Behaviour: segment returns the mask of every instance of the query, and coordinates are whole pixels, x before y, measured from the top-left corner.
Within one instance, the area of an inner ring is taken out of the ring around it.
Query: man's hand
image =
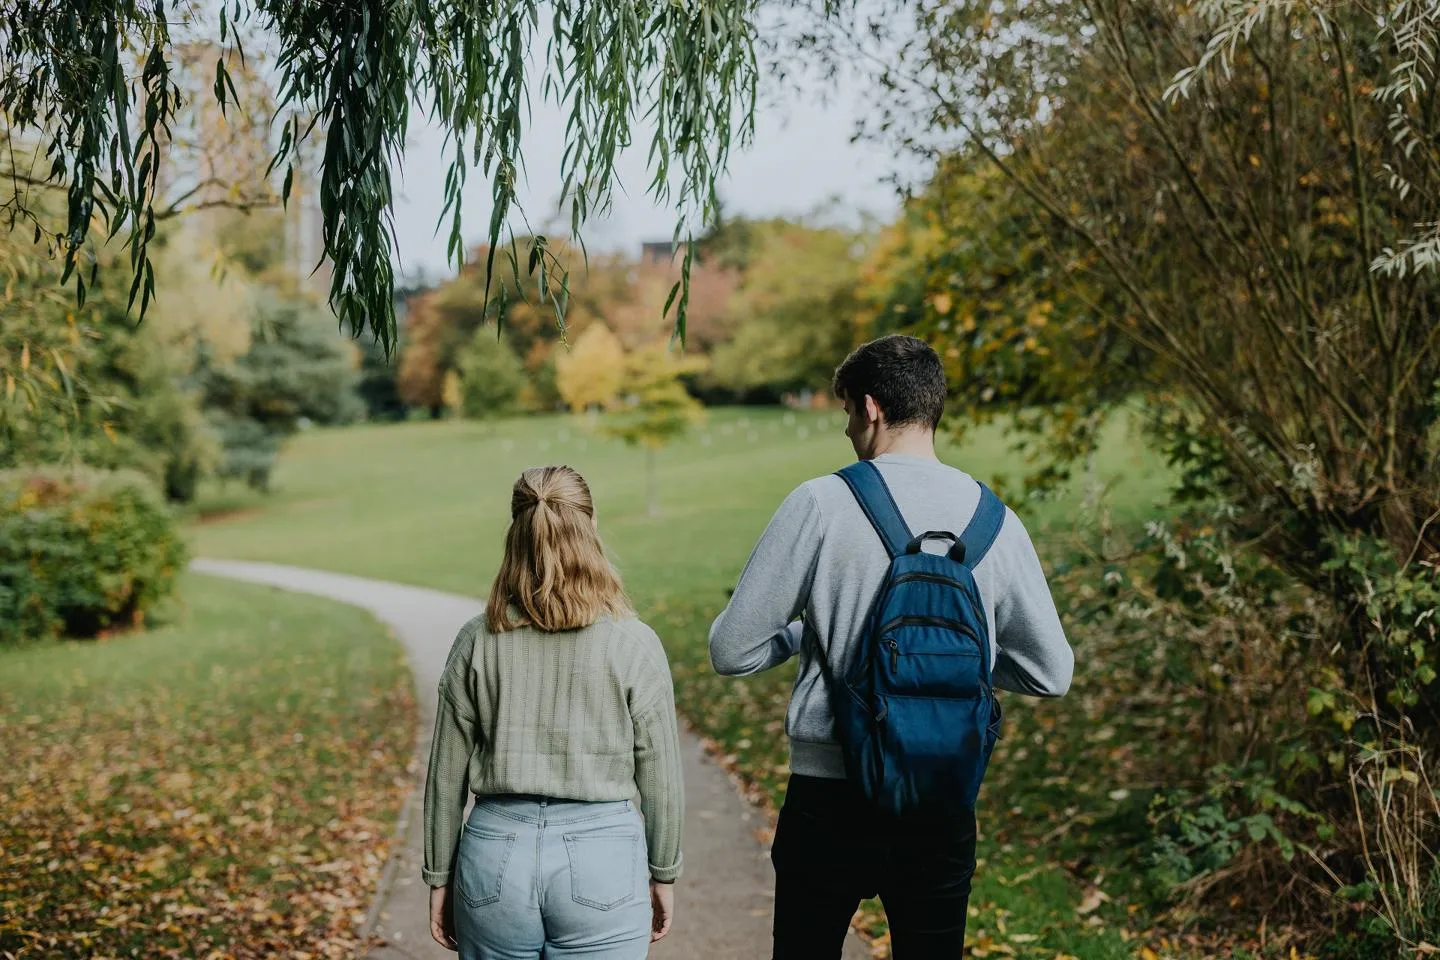
[[[652,906],[652,922],[651,943],[657,942],[667,935],[671,928],[674,912],[674,885],[652,881],[650,885]]]
[[[452,951],[458,951],[458,944],[454,936],[453,920],[449,907],[449,886],[432,887],[430,894],[430,907],[429,911],[430,931],[433,939],[441,946]]]

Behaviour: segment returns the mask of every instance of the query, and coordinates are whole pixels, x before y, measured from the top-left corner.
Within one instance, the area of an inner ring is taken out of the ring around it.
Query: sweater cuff
[[[444,871],[433,871],[428,869],[422,868],[422,879],[429,887],[439,887],[448,886],[450,882],[450,873],[448,870]]]
[[[661,883],[673,883],[680,877],[683,867],[683,856],[672,865],[668,867],[661,867],[650,863],[650,876],[653,881]]]

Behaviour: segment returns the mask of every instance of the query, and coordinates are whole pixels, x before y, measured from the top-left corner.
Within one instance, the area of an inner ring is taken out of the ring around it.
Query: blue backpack
[[[839,471],[882,540],[892,562],[867,619],[858,654],[848,673],[837,681],[818,642],[819,661],[831,692],[838,738],[844,752],[848,776],[877,809],[898,817],[940,815],[958,808],[973,807],[1001,725],[1001,710],[991,684],[991,657],[987,619],[972,572],[993,544],[1005,519],[1005,506],[983,483],[977,512],[960,537],[937,530],[912,537],[879,471],[872,463],[863,460]],[[924,552],[921,544],[940,538],[953,543],[946,555]]]

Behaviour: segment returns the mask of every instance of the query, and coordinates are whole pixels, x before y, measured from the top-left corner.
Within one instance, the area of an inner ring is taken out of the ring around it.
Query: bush
[[[476,332],[471,342],[459,358],[460,392],[460,411],[468,419],[483,419],[506,416],[518,411],[522,393],[528,384],[524,366],[508,341],[491,328],[483,327]]]
[[[1175,917],[1209,905],[1210,918],[1234,929],[1245,921],[1294,924],[1316,944],[1333,933],[1335,943],[1320,953],[1325,959],[1366,960],[1400,956],[1405,944],[1431,939],[1440,915],[1440,785],[1435,719],[1440,701],[1435,613],[1440,607],[1440,578],[1428,563],[1403,564],[1373,539],[1334,536],[1326,573],[1353,581],[1348,590],[1315,591],[1253,547],[1235,504],[1197,493],[1214,464],[1195,453],[1188,465],[1175,515],[1149,524],[1147,538],[1132,549],[1096,545],[1095,555],[1113,558],[1100,591],[1093,582],[1081,590],[1089,608],[1075,617],[1090,631],[1143,637],[1132,659],[1147,699],[1137,701],[1165,742],[1186,744],[1184,752],[1152,751],[1134,779],[1160,785],[1150,806],[1145,866],[1154,892],[1178,905]],[[1347,593],[1366,596],[1357,610],[1334,599]],[[1346,648],[1356,630],[1368,635],[1360,652]],[[1129,661],[1106,655],[1107,677]]]
[[[192,500],[200,476],[212,468],[218,452],[201,416],[197,393],[187,385],[194,348],[189,339],[195,334],[172,315],[139,325],[127,310],[128,264],[116,263],[112,251],[98,251],[98,279],[91,285],[83,309],[50,295],[55,284],[44,249],[0,230],[0,274],[11,277],[0,317],[0,368],[14,376],[14,386],[0,395],[0,470],[50,462],[82,462],[98,468],[138,470],[162,486],[174,501]]]
[[[229,480],[242,480],[252,489],[265,493],[270,491],[273,470],[283,444],[284,434],[268,428],[264,423],[247,416],[238,416],[224,410],[209,410],[206,419],[222,442],[223,454],[215,472],[222,486]]]
[[[356,392],[359,354],[333,329],[333,321],[323,311],[306,302],[267,294],[254,299],[253,336],[248,351],[231,362],[217,363],[209,350],[202,350],[199,367],[206,417],[222,446],[217,473],[221,479],[241,478],[255,490],[268,491],[273,467],[285,440],[308,423],[340,426],[356,421],[366,412]]]
[[[64,636],[90,638],[114,627],[139,626],[147,612],[170,593],[186,553],[173,518],[157,489],[139,473],[49,468],[0,471],[0,643]]]

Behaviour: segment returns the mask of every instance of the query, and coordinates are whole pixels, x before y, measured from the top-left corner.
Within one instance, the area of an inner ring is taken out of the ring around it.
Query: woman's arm
[[[679,878],[682,867],[681,839],[684,813],[683,778],[672,682],[666,668],[663,679],[655,681],[661,689],[648,705],[633,715],[635,776],[645,822],[651,878],[667,884]]]
[[[468,766],[478,738],[477,714],[466,679],[475,640],[468,626],[457,639],[439,684],[437,712],[430,754],[424,800],[425,851],[422,878],[430,887],[441,887],[449,883],[453,858],[459,839],[468,791]]]

